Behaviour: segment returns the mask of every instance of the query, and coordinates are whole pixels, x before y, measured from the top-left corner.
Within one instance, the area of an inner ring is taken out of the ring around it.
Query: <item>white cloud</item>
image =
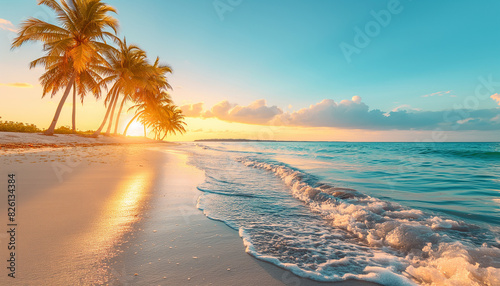
[[[200,103],[192,104],[191,104],[180,106],[180,108],[185,117],[200,117],[203,110],[203,104],[201,101]]]
[[[268,107],[265,99],[260,99],[262,100],[257,100],[247,106],[241,106],[237,105],[232,108],[228,113],[227,120],[231,121],[254,124],[262,124],[266,123],[270,120],[277,115],[284,113],[281,109],[275,106]]]
[[[184,105],[180,107],[185,116],[192,117],[212,118],[214,117],[225,121],[252,124],[266,124],[275,116],[284,113],[281,109],[276,106],[267,106],[266,100],[262,99],[255,101],[248,106],[244,106],[233,104],[226,100],[224,100],[216,104],[209,110],[203,111],[202,103]]]
[[[455,95],[451,95],[450,93],[453,91],[450,90],[448,91],[441,91],[429,94],[423,95],[420,97],[428,97],[439,96],[443,96],[448,94],[450,94],[450,98],[451,97],[455,97]]]
[[[496,93],[492,95],[491,94],[491,98],[496,101],[497,101],[498,105],[500,105],[500,94]]]

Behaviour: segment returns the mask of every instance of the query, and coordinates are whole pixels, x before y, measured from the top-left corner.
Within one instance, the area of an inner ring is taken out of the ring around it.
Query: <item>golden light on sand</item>
[[[130,227],[132,223],[138,220],[138,216],[146,193],[148,191],[152,176],[152,172],[148,170],[144,170],[135,174],[123,182],[117,189],[113,197],[105,207],[101,216],[102,219],[98,222],[98,226],[95,231],[92,244],[103,246],[112,246],[126,230]]]
[[[93,224],[92,230],[82,237],[80,241],[77,245],[85,245],[79,256],[91,260],[96,259],[99,261],[92,261],[96,267],[92,274],[87,275],[86,282],[97,283],[105,283],[108,276],[109,277],[108,269],[103,262],[115,255],[114,248],[120,241],[125,233],[130,229],[133,223],[140,219],[140,212],[143,206],[144,200],[150,187],[153,175],[152,170],[142,170],[139,172],[135,173],[118,185],[113,195],[106,204],[98,218]]]

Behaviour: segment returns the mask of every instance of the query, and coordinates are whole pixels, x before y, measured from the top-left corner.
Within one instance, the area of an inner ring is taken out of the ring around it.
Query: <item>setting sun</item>
[[[144,125],[137,121],[135,121],[131,123],[127,131],[127,136],[143,136],[144,134]]]

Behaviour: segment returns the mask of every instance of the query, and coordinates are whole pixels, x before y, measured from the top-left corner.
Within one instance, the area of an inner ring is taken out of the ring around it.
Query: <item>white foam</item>
[[[388,285],[413,285],[406,277],[411,277],[415,282],[426,285],[500,285],[500,250],[487,244],[477,247],[471,239],[448,231],[459,230],[467,233],[471,231],[470,226],[462,222],[426,214],[419,210],[409,209],[395,203],[380,200],[360,193],[354,190],[334,187],[326,185],[312,186],[305,182],[305,174],[285,166],[246,159],[239,159],[246,166],[270,171],[282,179],[292,192],[293,196],[303,201],[314,211],[318,213],[335,227],[346,231],[368,245],[377,249],[383,249],[389,252],[395,251],[404,257],[404,261],[400,261],[395,255],[386,257],[397,264],[392,269],[369,265],[364,269],[368,274],[346,276],[341,278],[352,278],[368,280]],[[332,265],[341,264],[342,260],[328,262]],[[331,279],[328,275],[324,275],[318,280]],[[295,274],[308,277],[312,273]],[[386,260],[385,265],[392,264]],[[371,262],[377,261],[374,257]],[[294,273],[300,270],[292,270]]]

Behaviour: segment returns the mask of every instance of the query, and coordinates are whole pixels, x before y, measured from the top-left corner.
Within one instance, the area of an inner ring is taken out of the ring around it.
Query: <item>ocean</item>
[[[190,153],[189,163],[205,172],[205,182],[198,186],[200,193],[197,206],[210,219],[221,221],[239,232],[248,253],[258,259],[269,262],[291,271],[297,275],[319,281],[337,281],[355,279],[377,282],[383,285],[500,285],[500,143],[356,143],[334,142],[196,142],[182,147]]]

